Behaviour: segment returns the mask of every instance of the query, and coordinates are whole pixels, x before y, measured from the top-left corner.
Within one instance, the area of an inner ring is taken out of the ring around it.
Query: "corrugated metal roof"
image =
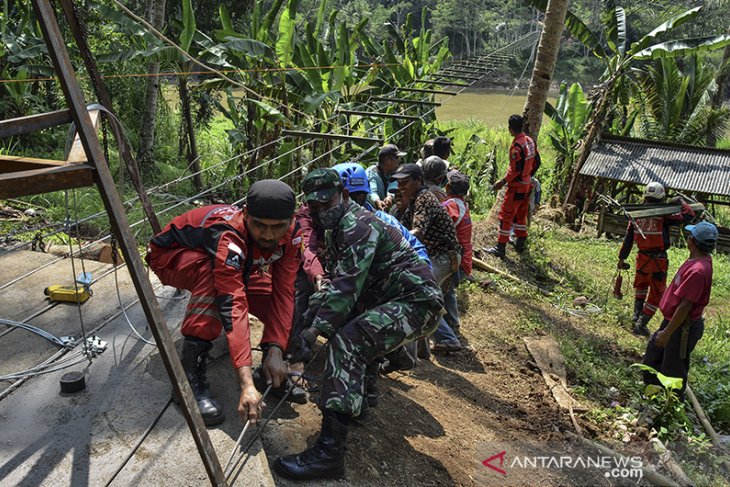
[[[647,184],[652,181],[657,181],[672,189],[718,195],[730,196],[730,150],[708,148],[645,140],[611,136],[604,136],[592,151],[580,172],[581,175],[603,178],[639,184]]]

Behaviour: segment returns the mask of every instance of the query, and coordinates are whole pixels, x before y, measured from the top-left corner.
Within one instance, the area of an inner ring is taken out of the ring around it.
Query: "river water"
[[[436,110],[438,121],[463,121],[471,119],[481,121],[492,127],[506,127],[508,117],[512,114],[522,114],[527,94],[527,90],[517,90],[513,92],[509,90],[481,89],[469,89],[456,96],[449,96],[437,95],[436,100],[444,104]],[[551,103],[555,103],[555,95],[553,94],[548,98]],[[543,123],[548,122],[544,117]]]

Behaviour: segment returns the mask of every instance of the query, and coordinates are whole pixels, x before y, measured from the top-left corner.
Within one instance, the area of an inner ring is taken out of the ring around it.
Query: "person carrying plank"
[[[637,335],[650,336],[648,324],[656,312],[666,287],[668,264],[667,250],[671,244],[669,230],[671,226],[689,222],[695,215],[694,210],[680,197],[673,199],[682,204],[682,211],[676,214],[634,219],[635,223],[629,222],[626,234],[618,256],[618,269],[626,268],[625,260],[629,256],[635,241],[638,250],[635,263],[636,270],[633,284],[635,298],[632,331]],[[659,204],[666,200],[665,186],[658,182],[650,182],[644,190],[644,205]]]

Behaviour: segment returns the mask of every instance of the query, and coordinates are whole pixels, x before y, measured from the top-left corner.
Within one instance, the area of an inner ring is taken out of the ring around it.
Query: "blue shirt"
[[[417,253],[419,257],[427,263],[430,269],[432,265],[425,247],[416,237],[411,234],[407,228],[400,223],[394,216],[379,210],[374,210],[372,206],[366,201],[364,208],[374,213],[379,219],[392,226],[398,229],[409,244]]]
[[[387,185],[378,169],[378,164],[366,168],[366,172],[371,192],[367,200],[372,203],[385,199],[387,195]]]

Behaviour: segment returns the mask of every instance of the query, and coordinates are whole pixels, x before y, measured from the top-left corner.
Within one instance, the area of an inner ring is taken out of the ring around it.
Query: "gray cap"
[[[423,161],[422,166],[425,179],[429,181],[433,181],[447,174],[447,166],[444,160],[438,156],[433,155],[428,157]]]

